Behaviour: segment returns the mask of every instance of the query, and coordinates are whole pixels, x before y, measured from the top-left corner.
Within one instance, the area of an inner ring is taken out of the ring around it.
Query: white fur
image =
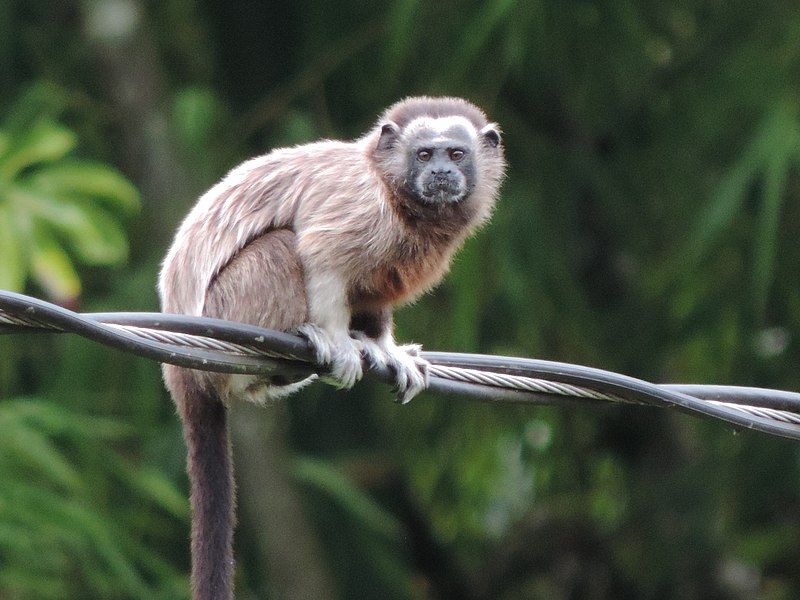
[[[300,381],[285,385],[276,385],[266,382],[264,378],[259,376],[239,374],[232,374],[226,380],[226,385],[223,395],[228,403],[232,399],[243,398],[258,405],[265,405],[267,402],[287,397],[301,389],[317,379],[317,375],[312,375]]]
[[[398,401],[402,404],[406,404],[428,386],[428,372],[429,362],[419,356],[421,346],[414,344],[398,346],[390,329],[385,334],[376,340],[371,338],[362,332],[355,332],[356,339],[360,342],[364,357],[374,366],[391,368],[395,373],[396,385],[399,392]]]
[[[306,323],[298,329],[299,333],[306,337],[315,349],[317,364],[331,364],[331,377],[323,377],[324,380],[341,388],[350,388],[362,377],[363,373],[360,344],[347,333],[343,335],[339,332],[329,332],[312,323]]]
[[[318,362],[331,365],[331,373],[341,386],[347,388],[351,387],[363,376],[360,347],[350,336],[349,331],[351,312],[347,304],[347,280],[335,270],[321,271],[310,269],[306,271],[306,279],[309,319],[310,323],[302,326],[300,330],[311,342],[315,349]]]
[[[409,139],[415,135],[421,130],[426,129],[441,135],[455,127],[463,127],[469,134],[473,142],[477,137],[477,133],[475,128],[471,122],[466,118],[462,116],[434,117],[423,117],[415,119],[409,123],[403,132],[404,138]]]

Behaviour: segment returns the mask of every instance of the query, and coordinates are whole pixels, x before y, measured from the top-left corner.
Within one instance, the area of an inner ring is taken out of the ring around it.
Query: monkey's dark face
[[[464,199],[475,186],[474,140],[466,128],[460,125],[455,125],[443,131],[437,131],[425,128],[414,135],[407,147],[407,175],[405,179],[406,192],[421,204],[440,204],[455,203]]]
[[[398,212],[407,222],[446,222],[455,227],[466,224],[476,215],[487,216],[502,177],[504,163],[500,132],[495,123],[486,123],[483,116],[472,119],[458,111],[460,105],[456,102],[452,114],[440,115],[438,110],[430,109],[431,114],[424,114],[411,119],[397,108],[400,124],[388,117],[379,127],[372,151],[372,157],[393,190]],[[480,191],[481,203],[470,202],[476,189]]]

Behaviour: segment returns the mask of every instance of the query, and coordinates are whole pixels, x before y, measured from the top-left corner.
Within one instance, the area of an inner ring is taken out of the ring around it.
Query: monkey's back
[[[159,284],[163,311],[202,315],[210,283],[242,249],[260,236],[277,229],[289,229],[298,234],[298,246],[302,246],[301,238],[311,240],[323,230],[345,231],[350,223],[363,230],[373,219],[367,214],[379,212],[374,175],[364,165],[364,146],[358,142],[323,141],[296,147],[278,149],[260,157],[249,160],[230,171],[222,180],[203,195],[181,225],[163,264]]]

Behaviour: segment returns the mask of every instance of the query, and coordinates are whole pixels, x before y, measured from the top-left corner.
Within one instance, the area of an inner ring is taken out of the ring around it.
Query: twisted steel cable
[[[443,352],[423,352],[422,356],[431,362],[429,390],[461,395],[486,401],[521,402],[538,404],[591,403],[624,403],[657,406],[723,420],[737,427],[755,430],[800,441],[800,393],[747,387],[672,384],[658,385],[616,373],[572,364],[532,359]],[[229,373],[260,374],[325,374],[324,366],[315,364],[313,351],[306,340],[291,334],[217,319],[158,313],[76,313],[38,299],[7,291],[0,291],[0,334],[55,332],[69,332],[121,350],[158,361],[196,369]],[[371,367],[367,371],[387,383],[393,383],[393,375],[388,368]]]

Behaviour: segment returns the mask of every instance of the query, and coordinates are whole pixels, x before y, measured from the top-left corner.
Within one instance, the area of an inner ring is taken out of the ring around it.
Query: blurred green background
[[[398,315],[398,337],[433,349],[532,356],[597,366],[656,381],[741,384],[800,390],[800,177],[800,9],[795,2],[490,0],[486,1],[272,2],[169,0],[0,0],[0,288],[19,290],[81,310],[157,310],[156,272],[177,224],[200,193],[241,160],[278,146],[327,137],[355,138],[388,104],[413,93],[462,95],[481,105],[503,127],[510,169],[494,218],[460,253],[444,285]],[[362,384],[349,394],[318,386],[267,410],[236,406],[233,426],[239,486],[237,598],[684,599],[800,598],[800,455],[796,444],[673,413],[635,408],[546,408],[488,405],[428,394],[400,409],[383,386]],[[0,336],[0,599],[188,597],[187,485],[180,427],[155,364],[68,336]]]

